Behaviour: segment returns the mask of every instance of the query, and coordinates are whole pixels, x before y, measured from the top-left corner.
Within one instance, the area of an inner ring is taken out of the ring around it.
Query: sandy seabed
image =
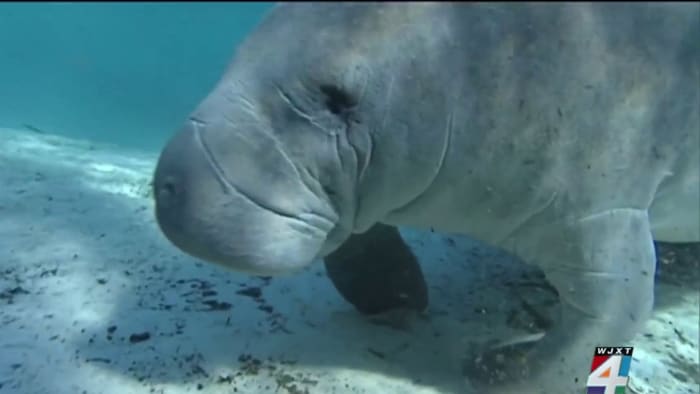
[[[401,231],[421,262],[430,288],[430,310],[419,316],[364,318],[336,293],[320,263],[297,275],[272,279],[245,276],[203,263],[180,253],[163,238],[155,225],[148,185],[158,154],[131,151],[35,132],[0,129],[0,393],[34,394],[159,393],[457,393],[472,394],[461,373],[461,360],[474,345],[537,331],[538,320],[550,311],[555,299],[539,273],[503,253],[465,238],[405,230]],[[658,277],[656,310],[645,331],[636,338],[630,392],[640,394],[695,394],[699,392],[698,349],[700,303],[698,262],[680,258],[671,249]]]

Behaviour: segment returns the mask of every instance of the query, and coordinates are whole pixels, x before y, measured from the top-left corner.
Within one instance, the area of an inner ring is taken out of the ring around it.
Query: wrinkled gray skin
[[[654,252],[652,239],[672,242],[700,241],[699,142],[700,7],[697,3],[673,4],[417,4],[288,3],[275,8],[239,48],[225,75],[162,153],[154,179],[158,221],[165,235],[184,252],[237,270],[260,275],[291,273],[334,251],[344,253],[343,245],[379,223],[462,233],[502,247],[540,267],[561,295],[561,315],[555,325],[538,342],[503,347],[501,361],[489,351],[466,366],[471,381],[486,392],[582,392],[595,345],[619,345],[640,331],[653,305]],[[340,270],[352,274],[353,265],[340,257]]]

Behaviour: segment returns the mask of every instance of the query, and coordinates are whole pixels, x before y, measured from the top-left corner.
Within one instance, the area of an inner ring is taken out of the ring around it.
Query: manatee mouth
[[[201,121],[194,118],[189,118],[193,128],[194,139],[202,151],[204,156],[213,172],[216,179],[218,180],[222,187],[232,193],[236,193],[242,196],[256,206],[293,222],[298,230],[311,236],[321,237],[325,238],[332,230],[335,225],[333,221],[319,214],[310,212],[294,215],[263,201],[262,198],[253,197],[252,193],[248,193],[241,187],[236,187],[227,175],[225,171],[218,161],[202,135],[201,129],[205,124]]]
[[[279,182],[265,182],[266,169],[257,164],[258,156],[249,154],[246,147],[230,149],[223,143],[245,145],[245,140],[217,140],[219,135],[231,136],[218,130],[209,130],[210,125],[192,119],[167,145],[158,161],[153,182],[157,223],[164,235],[182,251],[195,257],[240,271],[258,275],[273,275],[296,271],[316,260],[323,251],[327,236],[335,226],[332,212],[301,183],[284,176],[271,178]],[[244,154],[251,157],[241,161],[234,158]],[[290,169],[284,169],[284,175],[289,175]],[[221,164],[226,159],[226,168]]]

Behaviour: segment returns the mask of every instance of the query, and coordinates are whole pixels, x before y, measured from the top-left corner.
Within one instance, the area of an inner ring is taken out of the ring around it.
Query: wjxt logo
[[[631,363],[633,351],[633,347],[596,347],[593,357],[591,369],[587,383],[587,394],[625,394],[629,379],[629,371]]]

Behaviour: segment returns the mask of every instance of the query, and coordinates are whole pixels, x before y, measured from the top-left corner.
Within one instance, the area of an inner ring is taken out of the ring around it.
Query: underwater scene
[[[562,3],[140,2],[84,3],[0,3],[0,394],[135,394],[226,393],[257,394],[700,394],[700,3]]]

